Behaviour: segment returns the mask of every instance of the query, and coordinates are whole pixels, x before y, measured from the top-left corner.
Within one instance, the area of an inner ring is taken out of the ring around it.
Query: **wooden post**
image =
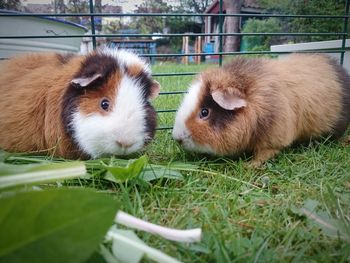
[[[202,51],[202,38],[203,37],[199,36],[196,38],[195,45],[195,53],[201,53]],[[200,64],[201,62],[201,56],[195,56],[195,60],[196,64]]]
[[[183,42],[182,49],[184,54],[188,54],[189,52],[189,38],[188,36],[184,36],[183,38]],[[183,56],[182,58],[182,62],[187,65],[188,65],[188,60],[189,62],[188,56]]]

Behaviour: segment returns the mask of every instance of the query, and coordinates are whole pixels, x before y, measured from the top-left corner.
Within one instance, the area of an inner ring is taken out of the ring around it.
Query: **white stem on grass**
[[[42,183],[52,181],[70,179],[85,175],[86,173],[85,165],[80,163],[73,166],[57,169],[57,168],[50,170],[23,173],[15,175],[5,176],[0,176],[0,189],[20,185],[38,183]]]
[[[115,222],[123,225],[129,227],[155,234],[157,234],[166,239],[181,242],[196,242],[200,241],[201,237],[201,229],[199,228],[187,230],[179,230],[165,227],[150,223],[130,215],[122,211],[118,211],[117,216],[116,214]]]
[[[156,249],[150,247],[146,245],[135,241],[126,237],[110,231],[107,235],[112,238],[116,240],[118,240],[124,243],[134,247],[138,249],[144,253],[145,254],[151,259],[157,261],[155,262],[170,263],[181,263],[181,262],[171,257]]]

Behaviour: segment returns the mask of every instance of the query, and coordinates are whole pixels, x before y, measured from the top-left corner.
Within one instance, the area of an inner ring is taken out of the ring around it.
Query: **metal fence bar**
[[[110,17],[147,17],[151,16],[160,17],[158,16],[165,17],[175,16],[184,17],[191,17],[195,16],[202,17],[216,16],[221,17],[231,16],[236,17],[259,17],[263,18],[267,17],[286,18],[302,18],[325,19],[343,19],[350,16],[346,15],[294,15],[272,14],[257,14],[251,13],[243,14],[241,13],[229,14],[224,13],[220,14],[210,14],[188,13],[117,13],[113,14],[109,13],[94,13],[93,16]],[[29,16],[36,17],[34,16],[59,17],[68,17],[87,16],[91,16],[91,13],[66,13],[62,14],[50,13],[23,13],[19,14],[15,13],[1,13],[0,16]]]
[[[342,38],[342,48],[343,52],[341,53],[340,64],[343,65],[344,61],[345,52],[346,42],[348,27],[348,22],[349,20],[347,16],[344,20],[343,33],[345,33]],[[346,4],[345,13],[348,17],[349,14],[349,0],[346,0]]]
[[[174,76],[189,76],[197,74],[199,72],[182,72],[180,73],[156,73],[151,76],[156,77]]]
[[[128,37],[132,38],[141,37],[176,37],[191,36],[195,37],[200,36],[339,36],[346,37],[347,33],[342,32],[336,33],[331,32],[317,33],[309,32],[293,33],[284,32],[286,33],[251,33],[246,33],[197,33],[189,34],[184,33],[184,34],[179,33],[165,34],[105,34],[94,34],[96,33],[88,34],[61,35],[20,35],[22,36],[16,35],[4,35],[0,36],[0,39],[21,39],[34,38],[32,39],[39,38],[72,38],[91,37],[95,39],[103,37],[109,38],[114,37]]]
[[[145,57],[177,57],[188,56],[217,55],[258,55],[279,54],[300,53],[342,53],[343,51],[342,49],[338,49],[332,50],[334,49],[330,50],[319,50],[311,51],[313,50],[305,51],[252,51],[232,52],[223,52],[203,53],[194,53],[180,54],[176,53],[170,54],[141,54],[138,56]]]
[[[95,27],[94,15],[94,11],[93,0],[89,0],[89,7],[90,13],[91,25],[92,39],[93,49],[96,49],[96,44]]]
[[[159,95],[169,95],[180,94],[184,94],[188,92],[185,91],[174,91],[170,92],[160,92]]]
[[[170,130],[174,127],[170,126],[165,126],[161,127],[158,127],[157,130]]]
[[[223,16],[221,16],[223,13],[223,0],[219,0],[219,12],[220,16],[219,17],[219,52],[222,53],[223,51],[223,34],[222,36],[223,30]],[[219,56],[219,66],[222,66],[222,63],[223,57],[221,53]]]
[[[176,109],[170,109],[166,110],[156,110],[157,113],[171,113],[176,112]]]

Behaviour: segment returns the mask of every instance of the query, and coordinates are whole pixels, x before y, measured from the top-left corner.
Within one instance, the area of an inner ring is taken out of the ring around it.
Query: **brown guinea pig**
[[[219,155],[234,155],[244,152],[253,152],[252,166],[257,166],[272,157],[280,151],[294,142],[308,140],[315,137],[324,136],[340,137],[346,130],[350,121],[350,79],[342,67],[335,61],[326,56],[313,54],[293,54],[284,58],[278,59],[255,59],[237,58],[220,68],[210,69],[201,73],[192,85],[185,97],[177,113],[173,133],[174,139],[181,143],[185,149]]]
[[[148,65],[134,53],[123,50],[105,48],[84,56],[76,55],[47,53],[26,55],[13,58],[0,64],[0,147],[6,150],[23,152],[46,151],[57,156],[68,158],[86,157],[97,157],[110,154],[124,155],[137,151],[153,138],[156,126],[156,113],[149,100],[157,96],[160,88],[159,84],[151,78],[151,73]]]

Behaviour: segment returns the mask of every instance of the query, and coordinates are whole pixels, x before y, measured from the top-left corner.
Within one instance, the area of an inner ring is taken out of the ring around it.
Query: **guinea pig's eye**
[[[204,119],[208,117],[209,115],[209,109],[205,108],[202,108],[200,112],[200,115],[199,115],[201,119]]]
[[[109,107],[109,100],[105,99],[103,99],[100,104],[100,105],[103,110],[108,111]]]

